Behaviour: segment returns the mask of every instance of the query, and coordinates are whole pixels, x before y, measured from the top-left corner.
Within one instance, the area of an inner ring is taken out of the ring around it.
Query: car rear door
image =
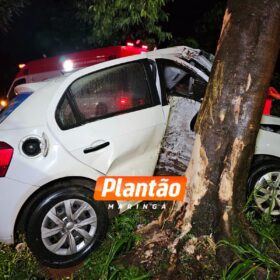
[[[56,112],[56,120],[60,130],[58,134],[59,140],[72,155],[82,162],[104,174],[117,175],[152,175],[157,159],[161,141],[166,125],[155,84],[149,63],[146,59],[142,59],[104,69],[79,78],[70,85],[58,105]]]

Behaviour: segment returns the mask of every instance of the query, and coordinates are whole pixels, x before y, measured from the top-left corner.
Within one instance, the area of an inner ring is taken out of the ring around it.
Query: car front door
[[[111,175],[152,175],[157,160],[160,144],[166,125],[149,62],[144,59],[111,67],[89,74],[78,79],[71,84],[60,101],[56,113],[56,120],[61,130],[58,137],[67,150],[80,161],[104,174]]]
[[[168,108],[169,117],[168,126],[162,144],[162,152],[160,155],[157,167],[159,172],[181,175],[184,174],[191,156],[193,144],[195,137],[194,126],[197,114],[200,108],[201,102],[204,96],[208,78],[205,74],[194,66],[179,60],[161,59],[156,59],[159,70],[162,97],[162,101],[166,112]]]

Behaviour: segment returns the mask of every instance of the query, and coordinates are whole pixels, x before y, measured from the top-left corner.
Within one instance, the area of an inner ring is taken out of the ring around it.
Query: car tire
[[[29,213],[28,220],[25,229],[27,244],[40,263],[45,266],[55,268],[63,268],[75,266],[80,263],[99,245],[101,240],[105,237],[108,225],[108,213],[104,203],[93,200],[93,190],[87,188],[82,180],[61,182],[45,191],[43,196],[40,195]]]
[[[276,159],[264,159],[266,160],[256,162],[255,164],[253,163],[250,173],[248,181],[248,189],[249,191],[248,196],[252,206],[257,209],[258,212],[270,214],[274,219],[280,219],[280,160]]]

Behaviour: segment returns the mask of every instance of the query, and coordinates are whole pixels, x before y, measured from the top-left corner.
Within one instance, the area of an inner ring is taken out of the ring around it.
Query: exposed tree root
[[[148,239],[145,231],[145,238],[140,245],[123,260],[124,261],[132,265],[139,266],[139,264],[148,271],[152,272],[153,279],[207,279],[207,275],[209,275],[209,279],[219,279],[220,271],[220,267],[216,260],[216,246],[212,236],[202,236],[198,238],[195,238],[190,235],[183,236],[182,234],[180,238],[176,237],[176,232],[166,229],[165,230],[157,231],[152,237],[148,234]],[[152,229],[156,230],[156,226]],[[166,244],[170,244],[167,248]]]

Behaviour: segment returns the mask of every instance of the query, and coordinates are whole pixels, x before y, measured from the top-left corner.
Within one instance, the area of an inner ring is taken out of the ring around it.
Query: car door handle
[[[105,142],[96,146],[92,147],[90,147],[83,150],[85,151],[83,151],[85,154],[97,151],[98,150],[102,149],[110,145],[110,142]]]

